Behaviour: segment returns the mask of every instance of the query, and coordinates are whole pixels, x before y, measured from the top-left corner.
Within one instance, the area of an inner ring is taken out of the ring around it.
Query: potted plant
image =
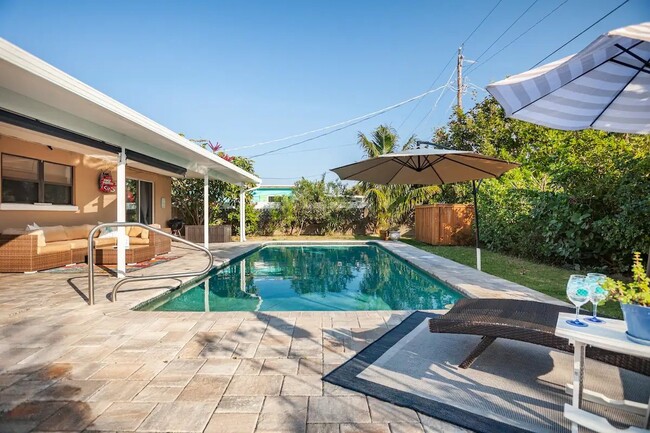
[[[401,234],[398,228],[396,227],[392,227],[388,229],[388,234],[387,238],[393,241],[396,241],[400,239]]]
[[[635,252],[632,269],[633,277],[632,281],[628,283],[613,280],[608,278],[603,287],[609,291],[611,299],[616,300],[620,302],[626,324],[628,329],[627,334],[629,339],[638,343],[650,345],[650,278],[646,275],[639,252]]]

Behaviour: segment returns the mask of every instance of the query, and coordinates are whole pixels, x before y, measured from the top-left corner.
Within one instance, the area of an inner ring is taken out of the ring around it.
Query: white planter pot
[[[396,241],[400,239],[400,232],[395,230],[396,231],[389,231],[389,239],[393,241]]]

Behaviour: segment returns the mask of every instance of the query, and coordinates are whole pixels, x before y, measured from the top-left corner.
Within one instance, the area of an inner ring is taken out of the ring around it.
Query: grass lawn
[[[538,263],[523,259],[511,257],[503,254],[482,250],[482,271],[530,288],[564,301],[569,302],[566,296],[566,284],[570,275],[576,272],[561,268]],[[410,239],[401,238],[403,242],[432,253],[471,267],[476,267],[476,253],[474,247],[448,246],[433,246]],[[622,319],[622,313],[617,302],[608,301],[598,307],[599,315]],[[591,302],[583,307],[591,311]]]

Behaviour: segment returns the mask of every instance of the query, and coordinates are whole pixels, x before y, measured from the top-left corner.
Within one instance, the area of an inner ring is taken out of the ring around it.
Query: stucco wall
[[[115,164],[104,160],[90,157],[81,154],[58,149],[51,149],[42,145],[28,142],[14,138],[0,135],[0,154],[5,153],[59,163],[73,166],[74,183],[73,188],[73,204],[79,207],[78,211],[28,211],[0,210],[0,230],[7,228],[23,228],[29,223],[35,222],[41,226],[56,225],[95,224],[99,221],[105,222],[116,221],[116,193],[106,194],[100,192],[98,188],[98,180],[100,172],[104,170],[110,171],[116,181]],[[127,177],[154,182],[154,222],[165,227],[167,220],[171,218],[171,179],[165,176],[132,168],[127,166]],[[165,208],[161,207],[163,197],[165,201]]]

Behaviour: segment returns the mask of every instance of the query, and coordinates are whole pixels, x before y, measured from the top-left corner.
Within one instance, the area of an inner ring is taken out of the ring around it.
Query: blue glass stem
[[[576,307],[576,312],[575,321],[576,323],[579,322],[579,308],[581,307],[577,306]]]
[[[597,319],[597,309],[598,303],[593,303],[593,313],[592,315],[593,319]]]

